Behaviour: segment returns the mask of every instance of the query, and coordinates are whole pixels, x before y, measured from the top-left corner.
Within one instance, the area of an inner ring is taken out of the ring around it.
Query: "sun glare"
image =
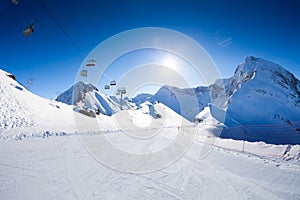
[[[169,67],[173,69],[176,69],[177,63],[175,59],[170,56],[167,56],[163,61],[162,65],[163,64],[165,66]]]

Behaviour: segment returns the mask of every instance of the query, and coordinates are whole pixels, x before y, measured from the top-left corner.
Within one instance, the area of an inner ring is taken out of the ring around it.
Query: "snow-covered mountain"
[[[138,98],[134,98],[134,102],[141,103],[147,101],[153,102],[158,101],[162,102],[173,110],[189,120],[203,121],[203,114],[197,114],[205,109],[205,107],[210,108],[212,116],[216,119],[220,119],[225,116],[224,129],[221,136],[237,139],[245,139],[245,132],[247,136],[246,140],[257,141],[264,141],[274,143],[300,143],[295,138],[299,138],[300,124],[300,82],[294,75],[275,63],[259,58],[250,56],[245,59],[245,62],[240,64],[231,78],[216,80],[215,83],[207,87],[188,88],[182,89],[170,86],[163,86],[157,93],[152,96],[146,95],[138,96]],[[196,99],[197,102],[184,109],[181,108],[180,99]]]
[[[131,100],[125,100],[122,104],[126,110],[137,110],[154,118],[160,118],[154,107],[155,103],[159,102],[191,121],[196,120],[198,115],[202,117],[197,121],[204,121],[205,115],[199,114],[205,107],[212,108],[210,116],[218,120],[218,115],[224,113],[226,114],[222,136],[237,139],[247,139],[253,141],[264,141],[274,143],[300,143],[299,135],[300,129],[300,82],[294,75],[278,65],[260,58],[250,57],[246,58],[245,62],[240,64],[231,78],[216,80],[214,84],[204,87],[181,89],[171,86],[163,86],[155,95],[141,94]],[[14,128],[13,134],[17,132],[24,133],[24,128],[29,127],[31,131],[36,133],[47,130],[75,132],[74,110],[92,117],[102,114],[101,118],[112,115],[120,110],[120,100],[114,96],[110,97],[100,93],[96,87],[88,83],[79,82],[57,97],[57,101],[51,101],[33,94],[15,80],[12,75],[1,70],[0,75],[0,132],[7,130]],[[221,88],[225,89],[224,93],[220,92]],[[105,120],[111,122],[110,118],[105,118]],[[145,108],[150,111],[144,112]]]
[[[160,88],[155,95],[151,96],[146,94],[140,95],[132,99],[132,102],[139,104],[145,101],[148,101],[153,103],[160,102],[166,105],[173,110],[187,119],[193,122],[195,115],[199,113],[206,106],[211,102],[211,96],[210,98],[209,88],[201,86],[194,88],[179,89],[179,88],[172,86],[167,86],[167,85]]]
[[[75,110],[80,112],[89,116],[95,117],[96,114],[99,108],[100,113],[110,116],[116,112],[120,110],[121,103],[119,99],[113,96],[109,97],[99,92],[97,88],[91,84],[80,81],[64,92],[57,97],[56,100],[57,101],[65,103],[69,105],[75,105]],[[123,100],[122,103],[123,108],[128,109],[130,106],[130,102]]]
[[[137,96],[140,98],[134,98],[135,102],[141,103],[145,100],[153,102],[158,101],[162,102],[169,107],[189,120],[193,120],[196,115],[211,103],[219,105],[218,107],[226,112],[227,117],[225,123],[228,126],[234,126],[244,124],[268,124],[284,122],[291,122],[300,120],[300,81],[294,75],[278,65],[260,58],[248,56],[243,64],[239,64],[232,78],[216,80],[215,83],[207,87],[202,87],[181,89],[171,86],[162,86],[157,93],[152,96],[147,95],[141,96]],[[188,112],[182,112],[178,98],[183,96],[189,99],[193,97],[197,99],[198,108],[194,108],[192,104]],[[222,89],[225,89],[224,96],[220,96]]]
[[[260,58],[251,57],[247,57],[244,63],[240,64],[237,68],[233,77],[229,79],[225,79],[224,83],[226,90],[227,100],[224,107],[228,116],[240,124],[268,124],[285,122],[289,123],[295,121],[300,120],[300,82],[294,75],[278,65]],[[230,126],[229,122],[226,122]]]
[[[300,144],[300,81],[294,75],[278,65],[260,58],[251,57],[247,57],[244,63],[240,64],[236,70],[232,78],[223,80],[226,90],[226,101],[224,105],[224,110],[226,110],[226,117],[225,122],[226,128],[223,129],[221,136],[226,138],[241,139],[252,141],[264,141],[269,143],[282,144]]]

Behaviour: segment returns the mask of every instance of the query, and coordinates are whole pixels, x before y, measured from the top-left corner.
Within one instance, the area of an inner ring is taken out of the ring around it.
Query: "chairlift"
[[[110,86],[116,86],[116,81],[114,80],[112,81],[110,81]]]
[[[12,0],[10,1],[16,5],[18,5],[19,1],[20,0]]]
[[[95,67],[96,65],[96,60],[94,59],[90,59],[92,60],[88,60],[86,64],[86,67]]]
[[[80,73],[81,76],[83,77],[87,77],[88,73],[88,71],[86,70],[82,70]]]
[[[109,85],[105,85],[104,89],[105,88],[106,89],[110,89],[110,86]]]
[[[33,23],[27,27],[23,30],[23,34],[25,38],[26,37],[30,35],[34,32],[34,24]]]
[[[126,90],[125,87],[124,87],[117,89],[117,91],[116,95],[125,94],[126,94]]]
[[[126,94],[126,90],[125,87],[122,87],[120,88],[121,94]]]

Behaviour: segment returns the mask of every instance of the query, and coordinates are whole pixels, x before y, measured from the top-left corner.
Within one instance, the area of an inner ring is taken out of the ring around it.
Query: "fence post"
[[[244,135],[243,143],[243,147],[242,151],[245,152],[245,146],[246,136],[246,132],[247,134],[245,127],[243,127],[243,137]]]

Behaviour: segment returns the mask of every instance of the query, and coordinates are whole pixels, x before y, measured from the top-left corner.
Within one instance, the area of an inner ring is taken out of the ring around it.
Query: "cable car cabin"
[[[31,25],[24,29],[23,32],[24,37],[26,37],[33,33],[34,31],[34,24],[31,24]]]
[[[88,73],[88,71],[86,70],[82,70],[80,73],[81,76],[83,77],[87,77]]]
[[[86,64],[86,67],[95,67],[96,65],[96,60],[92,59],[90,60],[88,60]]]
[[[110,89],[110,86],[109,85],[105,85],[104,89],[105,88],[106,89]]]
[[[110,84],[110,86],[116,86],[116,81],[111,81]]]

